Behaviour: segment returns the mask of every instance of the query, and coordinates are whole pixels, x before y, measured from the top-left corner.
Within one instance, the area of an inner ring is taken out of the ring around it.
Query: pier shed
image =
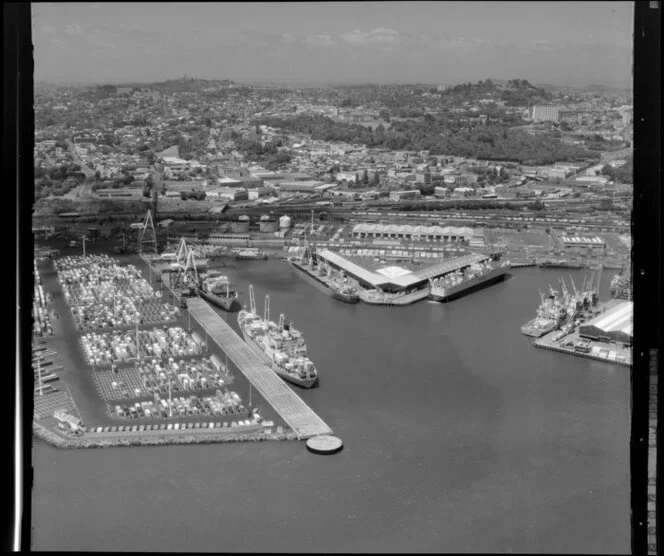
[[[583,338],[622,342],[620,343],[631,344],[633,336],[633,301],[624,301],[617,304],[579,328],[579,336]]]

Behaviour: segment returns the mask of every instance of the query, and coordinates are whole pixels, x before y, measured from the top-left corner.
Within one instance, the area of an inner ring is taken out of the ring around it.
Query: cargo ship
[[[632,300],[632,291],[631,268],[628,266],[622,266],[620,272],[613,277],[610,284],[610,293],[613,298],[628,300]]]
[[[267,254],[261,251],[257,248],[243,248],[235,251],[235,256],[236,260],[267,260]]]
[[[254,296],[253,286],[249,285],[250,310],[243,309],[238,314],[238,323],[244,339],[248,346],[281,378],[293,384],[306,388],[311,388],[318,381],[318,375],[316,367],[306,354],[306,345],[302,333],[293,327],[292,323],[286,323],[283,314],[280,315],[279,324],[272,322],[269,317],[269,294],[266,298],[264,315],[262,319],[257,313]]]
[[[210,303],[226,311],[231,312],[238,311],[241,307],[238,297],[237,291],[231,287],[228,277],[216,271],[211,271],[201,278],[197,293],[201,297]]]
[[[353,280],[341,273],[336,276],[330,266],[323,260],[318,258],[314,248],[306,248],[300,256],[290,257],[288,260],[290,265],[300,274],[307,278],[310,283],[330,296],[334,299],[347,303],[352,304],[358,303],[360,299],[358,292],[358,284]]]
[[[559,268],[580,269],[586,266],[582,264],[564,260],[542,260],[537,263],[539,267],[550,268]]]
[[[596,308],[599,298],[598,292],[601,281],[601,270],[596,281],[594,272],[589,280],[587,270],[581,289],[577,290],[571,275],[570,277],[573,293],[568,292],[564,280],[559,278],[560,291],[555,290],[549,285],[550,294],[546,296],[540,291],[540,304],[537,310],[536,317],[521,327],[521,332],[527,336],[538,338],[559,329],[565,331],[569,328],[577,326],[592,315],[592,311]]]
[[[456,271],[437,279],[430,279],[430,292],[429,297],[434,300],[444,302],[460,297],[478,289],[489,285],[503,279],[510,266],[510,262],[495,262],[488,260],[480,263],[474,263],[468,267]]]

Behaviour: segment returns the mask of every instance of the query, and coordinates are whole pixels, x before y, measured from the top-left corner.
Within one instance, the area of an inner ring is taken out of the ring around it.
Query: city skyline
[[[397,83],[417,82],[451,84],[482,79],[526,79],[530,82],[572,86],[577,85],[631,86],[633,3],[551,2],[441,2],[437,3],[367,2],[359,3],[161,4],[157,13],[154,4],[37,4],[32,6],[35,81],[81,83],[149,82],[188,76],[211,79],[230,79],[241,82],[270,82],[318,84]]]

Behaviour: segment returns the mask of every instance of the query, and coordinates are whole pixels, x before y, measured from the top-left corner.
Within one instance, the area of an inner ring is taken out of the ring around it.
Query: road
[[[67,147],[68,152],[72,155],[74,162],[81,166],[81,171],[85,174],[86,178],[91,178],[95,175],[94,171],[89,168],[86,164],[75,151],[73,143],[67,139],[66,141]]]

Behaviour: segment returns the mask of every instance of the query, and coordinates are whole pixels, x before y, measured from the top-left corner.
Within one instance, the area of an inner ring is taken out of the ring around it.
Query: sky
[[[271,3],[32,3],[32,34],[35,62],[35,80],[56,83],[91,83],[152,82],[184,76],[242,82],[327,83],[426,83],[450,85],[483,79],[526,79],[535,84],[631,86],[633,19],[633,2],[534,1],[530,2],[335,2]]]

